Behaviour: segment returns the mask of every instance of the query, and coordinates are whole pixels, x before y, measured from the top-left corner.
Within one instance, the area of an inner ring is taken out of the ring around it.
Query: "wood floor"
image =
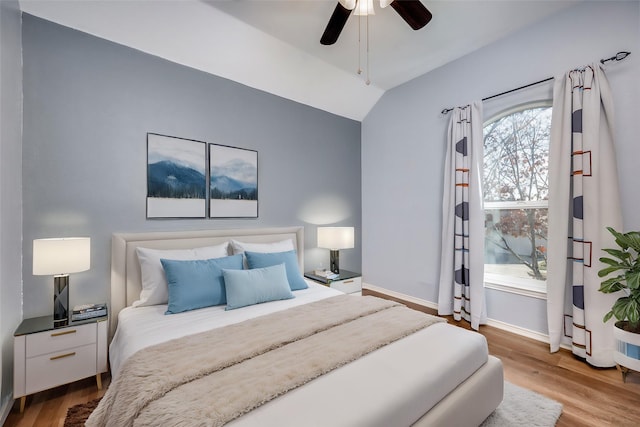
[[[535,391],[558,401],[565,405],[557,427],[580,426],[592,426],[597,427],[610,426],[623,427],[640,426],[640,374],[630,374],[627,378],[627,383],[623,383],[620,372],[615,369],[595,369],[576,359],[566,349],[550,355],[546,344],[487,326],[482,326],[480,331],[488,340],[490,353],[501,359],[504,366],[505,379],[515,384]],[[63,426],[67,408],[102,396],[109,382],[108,375],[103,374],[103,391],[96,390],[95,378],[91,378],[27,397],[25,413],[20,414],[17,402],[5,422],[4,427],[51,426]]]
[[[24,414],[19,413],[19,398],[15,401],[12,409],[4,424],[5,427],[14,426],[33,427],[63,427],[68,408],[78,404],[85,403],[104,395],[110,382],[110,375],[102,374],[103,387],[101,391],[97,389],[95,377],[89,378],[32,395],[27,397]]]

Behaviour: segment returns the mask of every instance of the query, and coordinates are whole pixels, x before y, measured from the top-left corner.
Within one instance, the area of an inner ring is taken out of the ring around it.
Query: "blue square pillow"
[[[292,291],[309,288],[301,274],[298,265],[298,261],[296,252],[292,251],[269,253],[264,253],[245,251],[245,255],[247,260],[247,264],[250,269],[267,267],[284,263],[289,284]]]
[[[225,310],[231,310],[255,304],[279,300],[290,299],[294,297],[290,289],[286,274],[286,270],[283,264],[273,266],[248,270],[232,270],[224,269],[223,273],[226,289],[226,293],[227,305]]]
[[[205,260],[172,260],[164,259],[160,260],[164,269],[168,285],[168,308],[165,314],[173,314],[205,307],[226,304],[226,292],[222,269],[232,269],[243,270],[243,259],[241,254],[232,256]]]

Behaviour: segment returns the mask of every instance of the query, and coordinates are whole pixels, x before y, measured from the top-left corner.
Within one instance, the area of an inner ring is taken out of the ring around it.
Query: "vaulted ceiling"
[[[24,12],[194,68],[235,81],[286,98],[355,120],[362,120],[386,91],[532,24],[581,0],[420,0],[433,14],[433,20],[421,30],[413,31],[390,6],[381,10],[378,0],[374,0],[376,14],[366,19],[351,15],[336,45],[322,46],[319,41],[338,0],[20,0],[21,7]],[[367,25],[369,32],[369,71],[370,85],[365,84]],[[358,76],[359,59],[364,72]]]

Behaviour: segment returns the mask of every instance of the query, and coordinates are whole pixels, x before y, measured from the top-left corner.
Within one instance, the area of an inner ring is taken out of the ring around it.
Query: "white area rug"
[[[512,427],[516,426],[539,427],[554,427],[562,412],[562,404],[532,391],[509,383],[505,381],[504,398],[502,402],[498,407],[483,423],[480,427]]]

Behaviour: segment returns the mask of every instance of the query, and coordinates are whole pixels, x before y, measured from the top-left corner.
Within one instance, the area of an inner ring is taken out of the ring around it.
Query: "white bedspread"
[[[235,427],[290,426],[374,427],[410,426],[488,361],[487,340],[481,335],[452,325],[441,323],[432,326],[375,351],[354,362],[337,369],[262,406],[228,424]],[[240,322],[251,318],[340,294],[340,292],[309,281],[309,289],[294,292],[295,299],[267,303],[224,312],[224,306],[214,307],[165,316],[166,305],[149,307],[126,308],[120,312],[118,329],[110,346],[110,359],[113,378],[117,377],[123,361],[142,348],[185,335]]]
[[[240,322],[252,318],[341,294],[341,292],[307,280],[310,288],[293,292],[296,298],[251,306],[225,312],[225,306],[218,306],[169,315],[164,314],[167,309],[167,305],[160,305],[144,307],[127,307],[120,312],[118,318],[118,327],[110,346],[109,353],[112,378],[116,378],[124,361],[136,352],[146,347],[168,341],[172,339]]]
[[[445,323],[438,323],[366,355],[356,361],[324,375],[305,385],[289,392],[283,397],[276,399],[229,423],[228,427],[262,427],[267,426],[290,427],[392,427],[410,426],[482,366],[488,360],[486,340],[482,335]],[[485,390],[490,395],[496,390]]]

